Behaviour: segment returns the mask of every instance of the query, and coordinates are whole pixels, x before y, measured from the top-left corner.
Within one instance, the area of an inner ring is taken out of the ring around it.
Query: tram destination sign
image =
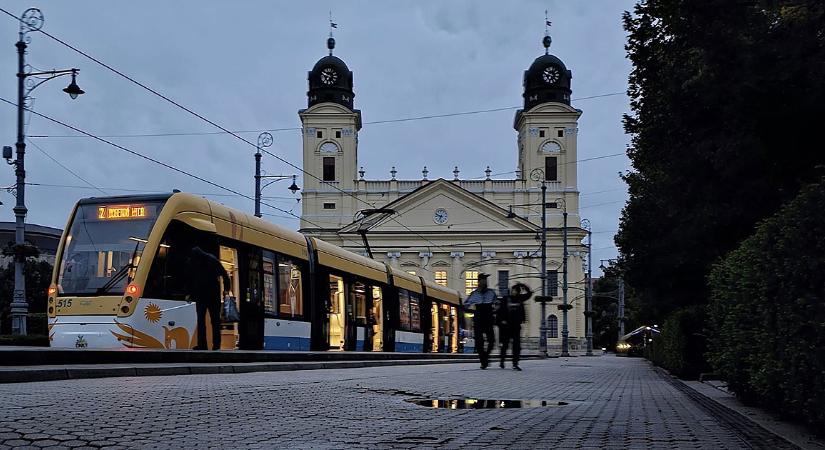
[[[141,219],[149,217],[146,205],[142,204],[126,205],[102,205],[97,207],[97,218],[100,220],[114,220],[137,219]]]

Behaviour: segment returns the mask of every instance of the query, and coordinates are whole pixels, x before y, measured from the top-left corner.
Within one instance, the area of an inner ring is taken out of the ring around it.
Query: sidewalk
[[[689,397],[721,420],[727,421],[740,433],[747,436],[753,440],[761,441],[766,448],[783,447],[789,446],[803,449],[820,450],[825,449],[825,439],[816,436],[807,430],[803,425],[781,420],[763,409],[744,405],[731,393],[724,388],[724,383],[717,381],[688,381],[679,379],[659,368],[655,368],[660,374],[686,393]]]

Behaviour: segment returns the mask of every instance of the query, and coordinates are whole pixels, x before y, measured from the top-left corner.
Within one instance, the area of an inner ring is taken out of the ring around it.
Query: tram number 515
[[[72,305],[72,299],[70,298],[68,299],[58,299],[57,301],[57,305],[55,305],[59,308],[67,307],[71,307]]]

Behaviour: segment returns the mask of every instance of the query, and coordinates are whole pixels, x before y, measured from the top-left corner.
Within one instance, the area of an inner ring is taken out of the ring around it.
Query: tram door
[[[221,263],[229,276],[231,287],[224,286],[222,290],[229,291],[231,298],[235,299],[237,305],[240,292],[240,275],[238,253],[237,249],[221,245],[219,248],[219,258]],[[237,348],[238,338],[238,330],[235,323],[223,323],[221,326],[221,349],[233,349]]]
[[[264,332],[262,267],[261,254],[260,250],[251,250],[246,252],[240,289],[241,295],[238,299],[240,304],[239,343],[239,348],[247,350],[258,350],[263,348]]]
[[[374,285],[371,290],[372,292],[372,302],[368,319],[368,329],[371,329],[371,346],[370,350],[375,351],[383,351],[384,319],[382,288]]]
[[[345,350],[346,328],[346,292],[343,278],[335,275],[329,275],[329,299],[328,318],[329,330],[328,337],[330,350]]]
[[[431,352],[439,352],[439,344],[441,335],[440,331],[439,310],[439,306],[434,300],[431,304]]]

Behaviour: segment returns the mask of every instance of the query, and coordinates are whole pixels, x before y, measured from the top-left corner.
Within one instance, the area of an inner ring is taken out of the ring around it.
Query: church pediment
[[[521,218],[507,218],[508,211],[479,196],[472,193],[448,181],[438,179],[384,206],[395,211],[393,215],[378,221],[376,225],[371,227],[369,233],[373,235],[384,232],[390,233],[407,232],[411,229],[417,232],[490,232],[497,233],[535,231],[537,226]],[[339,233],[354,233],[358,231],[360,220],[343,227]]]

